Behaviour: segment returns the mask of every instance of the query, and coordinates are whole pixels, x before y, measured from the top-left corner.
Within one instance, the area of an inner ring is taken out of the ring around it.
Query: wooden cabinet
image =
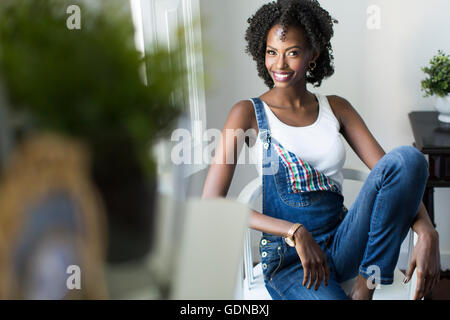
[[[414,137],[414,141],[413,145],[420,151],[428,157],[429,169],[429,176],[423,198],[423,202],[429,214],[434,226],[436,226],[434,216],[434,188],[443,187],[450,187],[450,124],[445,123],[438,121],[438,112],[429,112],[422,111],[418,112],[410,112],[409,118]],[[441,271],[441,278],[450,278],[450,273],[447,269],[445,272]]]

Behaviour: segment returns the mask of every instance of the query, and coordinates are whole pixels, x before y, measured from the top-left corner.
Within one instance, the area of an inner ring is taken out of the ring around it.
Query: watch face
[[[286,237],[285,240],[285,241],[289,246],[294,247],[295,245],[295,243],[292,238],[290,238]]]

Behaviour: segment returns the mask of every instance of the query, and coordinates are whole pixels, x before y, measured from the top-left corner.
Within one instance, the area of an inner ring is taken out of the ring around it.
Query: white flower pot
[[[450,123],[450,95],[445,96],[447,97],[436,97],[436,102],[435,107],[439,113],[438,120],[442,122],[449,123]]]

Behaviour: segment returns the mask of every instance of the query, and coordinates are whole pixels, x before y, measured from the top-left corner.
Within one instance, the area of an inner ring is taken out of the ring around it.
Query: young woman
[[[280,0],[262,6],[248,21],[249,25],[246,33],[247,51],[256,62],[259,75],[270,89],[257,98],[240,101],[233,106],[224,127],[221,144],[217,151],[204,186],[203,197],[226,196],[234,172],[238,154],[243,144],[236,136],[230,139],[227,130],[254,130],[259,133],[256,138],[246,140],[259,160],[258,170],[262,178],[263,200],[263,212],[251,211],[250,227],[263,232],[260,248],[265,285],[273,299],[372,299],[373,289],[367,279],[374,279],[382,284],[391,284],[402,241],[411,227],[419,236],[405,278],[406,283],[411,278],[413,271],[417,270],[418,282],[415,298],[420,299],[433,288],[439,279],[440,267],[438,236],[421,201],[428,175],[427,162],[423,155],[411,146],[400,146],[386,154],[372,135],[359,115],[347,100],[338,96],[325,96],[307,91],[307,82],[319,87],[322,80],[333,74],[331,40],[335,20],[314,0]],[[348,209],[343,205],[342,186],[342,168],[345,161],[345,149],[341,137],[345,138],[355,152],[371,171],[352,206]],[[357,276],[357,280],[349,297],[344,293],[339,283]],[[231,154],[235,162],[226,161]]]

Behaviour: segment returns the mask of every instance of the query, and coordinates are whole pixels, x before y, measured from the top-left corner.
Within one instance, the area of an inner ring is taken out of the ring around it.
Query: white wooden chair
[[[244,254],[243,273],[244,277],[241,282],[242,297],[246,300],[270,300],[271,297],[265,287],[261,263],[254,263],[252,244],[252,239],[257,231],[248,228],[245,238],[244,247]],[[396,267],[394,274],[394,283],[391,285],[378,285],[374,293],[373,300],[404,300],[413,299],[417,282],[416,273],[415,271],[412,278],[407,284],[403,284],[404,274]],[[257,177],[245,186],[239,195],[238,200],[243,203],[247,203],[250,207],[254,208],[256,203],[261,203],[262,196],[261,187],[261,177]],[[344,168],[343,171],[344,179],[363,182],[367,179],[368,174],[359,170]],[[408,241],[408,262],[410,261],[412,250],[417,240],[417,234],[411,229],[407,237]],[[348,295],[356,279],[356,278],[341,283],[341,286]]]

